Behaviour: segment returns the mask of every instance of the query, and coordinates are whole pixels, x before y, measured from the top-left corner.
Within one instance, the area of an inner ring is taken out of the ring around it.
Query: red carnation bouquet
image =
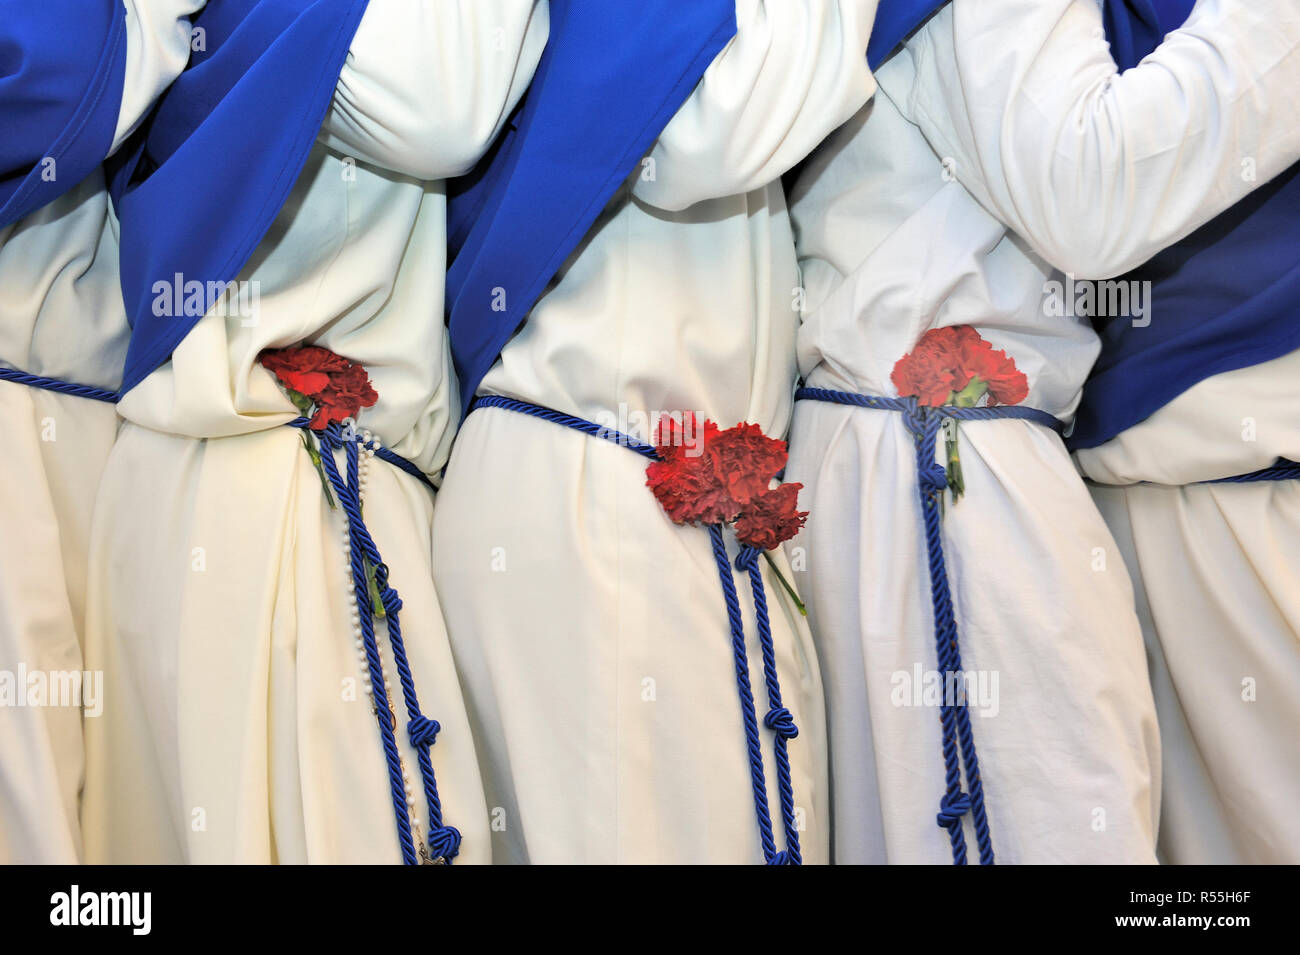
[[[377,404],[378,396],[364,367],[319,346],[299,347],[264,351],[259,357],[260,363],[275,374],[295,405],[304,416],[311,415],[311,430],[321,430],[333,422],[340,422],[357,414],[360,410]]]
[[[913,350],[897,361],[890,377],[900,396],[916,398],[919,404],[929,406],[976,407],[983,399],[986,406],[1018,404],[1028,396],[1027,378],[1005,352],[997,350],[971,326],[961,325],[929,329],[922,337]],[[948,418],[944,423],[948,465],[947,469],[949,486],[956,502],[964,491],[957,442],[957,420]]]
[[[304,417],[310,416],[309,429],[319,431],[331,424],[355,417],[361,409],[375,405],[379,398],[364,367],[317,345],[263,351],[258,361],[274,374],[294,405]],[[318,450],[312,446],[304,432],[302,441],[320,477],[326,498],[332,509],[335,505]]]
[[[787,443],[767,437],[758,425],[743,423],[722,431],[712,420],[706,420],[702,429],[696,427],[694,414],[686,411],[680,423],[671,417],[661,420],[654,439],[660,459],[647,467],[647,484],[672,521],[679,524],[734,524],[739,542],[763,551],[781,582],[802,613],[806,613],[802,602],[766,552],[794,537],[806,521],[809,512],[797,511],[798,482],[771,487],[771,483],[784,468],[788,457]],[[700,439],[689,444],[683,439],[689,432]]]

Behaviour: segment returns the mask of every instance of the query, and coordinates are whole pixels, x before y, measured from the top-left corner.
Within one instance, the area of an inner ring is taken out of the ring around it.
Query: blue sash
[[[126,59],[125,9],[120,0],[0,0],[0,123],[0,228],[11,225],[72,189],[104,161],[110,150],[119,117]]]
[[[446,294],[450,341],[465,410],[486,372],[601,212],[699,81],[708,66],[735,33],[734,0],[550,0],[550,37],[522,106],[490,154],[470,176],[453,185],[448,206],[449,267]]]
[[[868,65],[874,70],[890,56],[907,37],[948,0],[880,0],[867,50]]]
[[[220,296],[220,288],[237,277],[284,204],[305,163],[330,104],[349,47],[367,5],[366,0],[211,0],[193,23],[204,31],[206,50],[193,52],[188,68],[162,97],[151,119],[115,161],[110,183],[121,224],[121,277],[124,300],[132,330],[122,385],[124,394],[160,365]],[[155,282],[173,283],[178,275],[203,286],[181,315],[154,315]]]

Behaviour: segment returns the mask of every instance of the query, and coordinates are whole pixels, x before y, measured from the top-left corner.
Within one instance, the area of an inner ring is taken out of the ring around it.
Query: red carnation
[[[764,551],[773,549],[785,541],[793,538],[805,524],[809,512],[797,511],[797,499],[799,490],[804,486],[799,483],[787,483],[767,491],[753,500],[736,522],[735,527],[737,538],[740,542]]]
[[[758,425],[741,423],[720,433],[707,446],[705,452],[718,481],[724,486],[729,497],[740,509],[768,490],[772,479],[785,467],[789,455],[785,442],[766,437]]]
[[[904,355],[894,366],[891,379],[901,396],[915,397],[920,404],[931,406],[950,404],[972,407],[987,394],[989,405],[1020,403],[1028,394],[1027,378],[1004,351],[997,351],[971,326],[960,325],[930,329],[924,334],[911,353]]]
[[[981,347],[971,349],[966,358],[966,368],[987,385],[988,405],[1014,405],[1024,400],[1028,394],[1027,378],[1016,366],[1015,362],[1003,351],[993,349],[991,343],[980,338]]]
[[[787,455],[785,443],[766,437],[758,426],[743,423],[721,432],[712,421],[705,421],[703,429],[695,431],[700,440],[691,446],[682,439],[696,419],[688,411],[680,426],[669,417],[666,430],[662,420],[656,439],[660,460],[647,467],[647,484],[675,523],[724,523],[734,520],[745,505],[767,490],[773,477],[785,466]]]
[[[788,454],[786,443],[766,437],[759,426],[743,422],[722,432],[712,421],[705,421],[702,429],[696,429],[696,417],[688,411],[679,422],[673,418],[661,419],[655,435],[656,449],[660,459],[647,467],[647,483],[671,520],[679,524],[700,523],[720,525],[734,521],[738,541],[765,552],[793,537],[804,524],[809,513],[797,511],[797,496],[802,484],[785,484],[772,489],[771,482],[786,465]],[[801,614],[807,611],[792,586],[785,579],[769,554],[765,554],[774,572]],[[685,439],[693,432],[699,440],[689,445]]]
[[[692,412],[685,412],[680,424],[672,417],[661,419],[656,431],[655,441],[660,459],[647,467],[647,484],[675,523],[716,523],[731,519],[735,515],[728,513],[731,502],[705,461],[705,450],[720,432],[712,421],[706,421],[701,429]],[[697,441],[687,440],[692,433]]]
[[[363,408],[373,406],[379,398],[364,367],[319,346],[300,347],[265,351],[259,357],[260,363],[274,374],[289,392],[296,405],[305,414],[312,405],[316,408],[309,427],[317,430],[355,415]],[[295,395],[304,399],[301,403]]]
[[[890,377],[900,395],[914,397],[923,405],[937,406],[946,403],[950,394],[963,388],[969,379],[960,380],[958,334],[954,326],[928,330],[912,351],[897,361]]]

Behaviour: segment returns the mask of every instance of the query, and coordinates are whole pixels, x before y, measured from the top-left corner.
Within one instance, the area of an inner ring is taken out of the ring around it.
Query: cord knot
[[[433,863],[438,864],[446,864],[451,862],[458,854],[461,843],[461,834],[455,827],[443,826],[431,830],[428,843]]]
[[[937,816],[937,824],[941,827],[949,829],[961,825],[962,820],[970,809],[971,805],[971,798],[966,792],[946,793],[940,803],[940,811]]]
[[[946,469],[935,461],[920,468],[918,476],[922,487],[930,492],[940,492],[948,486]]]
[[[441,727],[437,720],[426,717],[422,715],[417,715],[408,722],[408,732],[411,743],[414,747],[432,746]]]
[[[397,591],[390,587],[385,586],[380,590],[379,597],[380,601],[386,613],[391,615],[399,613],[403,605],[399,595]]]
[[[764,724],[778,736],[788,740],[796,738],[799,732],[798,728],[794,721],[792,713],[785,707],[777,707],[768,711],[764,719]]]
[[[736,558],[734,566],[737,570],[748,571],[757,566],[757,562],[761,551],[757,548],[747,545],[742,545]]]

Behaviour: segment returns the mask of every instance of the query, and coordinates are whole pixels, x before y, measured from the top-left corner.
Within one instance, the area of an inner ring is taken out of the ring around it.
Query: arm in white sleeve
[[[664,210],[680,210],[702,200],[747,192],[775,180],[803,159],[821,140],[863,106],[876,88],[864,56],[877,6],[876,0],[736,0],[737,34],[711,64],[694,92],[667,126],[650,154],[650,174],[637,177],[632,191],[638,198]]]
[[[881,88],[922,131],[940,156],[954,160],[956,177],[974,196],[1057,268],[1091,279],[1124,273],[1194,230],[1300,159],[1300,4],[1292,0],[1200,0],[1188,21],[1136,67],[1119,74],[1106,41],[1096,0],[954,0],[920,29],[878,74]]]
[[[361,160],[427,181],[465,174],[488,148],[530,81],[549,33],[548,0],[372,0],[364,15],[337,84],[333,104],[319,137],[324,144]]]
[[[191,47],[191,18],[203,8],[207,0],[116,0],[124,3],[126,12],[126,56],[123,92],[112,152],[116,152],[122,144],[138,127],[157,99],[187,66]]]

